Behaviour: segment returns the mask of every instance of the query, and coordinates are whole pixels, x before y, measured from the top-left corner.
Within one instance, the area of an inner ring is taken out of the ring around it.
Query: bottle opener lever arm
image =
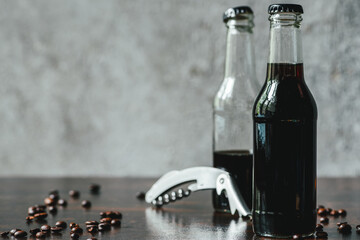
[[[239,215],[242,216],[248,216],[252,213],[251,212],[241,194],[236,186],[236,184],[231,176],[230,176],[228,172],[220,174],[217,178],[216,185],[216,191],[219,196],[222,192],[224,190],[226,191],[227,197],[229,202],[230,212],[234,215],[237,209]]]
[[[145,198],[146,202],[159,206],[180,199],[184,196],[188,196],[192,192],[203,190],[216,189],[217,194],[220,195],[224,189],[228,197],[230,210],[233,215],[237,211],[239,215],[247,216],[251,213],[236,185],[229,173],[220,169],[211,167],[193,167],[178,171],[172,171],[164,175],[156,181],[147,193]],[[171,192],[169,201],[169,196],[168,192],[177,187],[186,183],[190,183],[187,191],[183,192],[183,190],[177,192]]]

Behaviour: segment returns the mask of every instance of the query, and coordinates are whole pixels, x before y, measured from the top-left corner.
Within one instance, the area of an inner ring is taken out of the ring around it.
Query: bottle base
[[[302,237],[300,238],[306,238],[314,236],[315,232],[311,232],[313,233],[298,234],[294,233],[293,235],[279,235],[268,233],[256,233],[257,236],[262,237],[270,238],[274,238],[279,239],[277,238],[284,239],[292,239],[294,235],[298,235]]]

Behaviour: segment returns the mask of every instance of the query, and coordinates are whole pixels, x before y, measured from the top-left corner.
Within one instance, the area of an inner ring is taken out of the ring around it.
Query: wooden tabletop
[[[225,239],[263,239],[253,235],[250,221],[245,221],[241,219],[235,219],[228,215],[214,214],[211,203],[210,191],[206,191],[194,193],[189,197],[166,206],[162,209],[155,209],[135,197],[138,191],[146,191],[156,179],[118,178],[0,178],[0,231],[7,231],[13,228],[19,228],[27,231],[40,226],[44,223],[33,222],[29,224],[25,221],[28,207],[38,204],[43,204],[43,199],[47,196],[49,191],[55,189],[59,190],[61,197],[68,200],[68,207],[59,209],[57,215],[49,215],[46,220],[47,224],[53,226],[56,221],[62,220],[68,223],[75,222],[85,229],[84,222],[88,220],[100,220],[99,211],[119,211],[123,213],[122,227],[94,235],[98,239],[169,239],[173,240],[194,239],[198,240]],[[346,218],[330,218],[330,223],[324,228],[329,235],[329,239],[360,239],[360,234],[356,233],[355,226],[360,224],[360,178],[318,179],[318,203],[334,209],[344,208],[349,212]],[[346,221],[352,225],[353,229],[351,235],[342,235],[337,232],[336,225],[338,221]],[[88,188],[91,183],[97,183],[101,185],[101,192],[97,195],[90,194]],[[51,236],[46,239],[70,239],[69,227],[59,236]],[[78,200],[71,199],[67,192],[72,189],[78,190],[82,193]],[[89,210],[84,210],[81,206],[81,200],[89,200],[93,203]],[[84,233],[79,239],[86,239],[90,237],[90,233]]]

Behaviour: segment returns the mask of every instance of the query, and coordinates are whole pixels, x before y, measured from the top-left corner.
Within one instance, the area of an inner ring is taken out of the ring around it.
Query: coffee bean
[[[72,234],[73,233],[82,234],[83,233],[83,229],[79,227],[75,227],[71,229]]]
[[[328,213],[326,209],[324,208],[319,208],[317,212],[318,215],[321,216],[326,216]]]
[[[325,232],[316,232],[316,237],[319,238],[327,238],[328,236],[329,235]]]
[[[295,235],[294,234],[292,238],[295,239],[302,239],[302,236],[298,234]]]
[[[338,231],[341,233],[346,234],[351,232],[352,227],[348,224],[344,223],[346,224],[342,224],[338,227]]]
[[[72,221],[69,225],[69,226],[71,229],[77,227],[79,227],[79,225],[73,222]]]
[[[49,195],[55,194],[53,195],[59,195],[59,191],[57,190],[51,190],[49,193]]]
[[[97,225],[100,224],[96,221],[87,221],[86,220],[85,225]]]
[[[27,216],[26,219],[26,221],[30,222],[31,221],[36,217],[33,216]]]
[[[12,236],[16,233],[14,232],[21,231],[21,229],[12,229],[11,231],[10,229],[10,233],[9,231],[10,235],[12,235]]]
[[[91,207],[91,202],[87,200],[83,200],[81,204],[83,208],[86,208],[87,209]]]
[[[64,199],[59,199],[57,202],[57,204],[63,207],[66,207],[67,205],[67,201]]]
[[[331,208],[327,208],[326,211],[327,209],[328,214],[334,209]]]
[[[326,217],[321,217],[320,219],[320,223],[324,223],[325,224],[329,223],[329,219]]]
[[[37,204],[33,206],[36,207],[38,209],[40,209],[45,210],[47,206],[45,205],[40,205]]]
[[[41,228],[36,228],[34,229],[30,229],[29,231],[31,235],[35,235],[42,230],[39,229]]]
[[[100,212],[100,217],[103,218],[107,217],[107,216],[106,212]]]
[[[118,219],[114,219],[111,221],[111,225],[116,227],[120,227],[121,225],[121,221]]]
[[[0,236],[3,237],[7,237],[9,235],[9,231],[3,231],[5,232],[0,232]]]
[[[96,184],[91,184],[89,187],[91,193],[94,194],[98,194],[100,191],[100,187],[101,189],[100,185]]]
[[[75,233],[71,233],[70,237],[73,239],[78,239],[80,237],[79,234]]]
[[[50,194],[49,197],[49,198],[53,199],[56,203],[59,199],[59,195],[57,194]]]
[[[357,225],[356,227],[356,231],[359,235],[360,233],[360,225]]]
[[[62,221],[57,221],[55,224],[56,227],[59,227],[65,229],[67,226],[66,222]]]
[[[315,230],[319,232],[322,231],[323,231],[323,225],[321,224],[317,224]]]
[[[75,198],[76,199],[80,197],[80,192],[76,190],[70,190],[69,193],[70,197]]]
[[[110,230],[111,229],[111,225],[108,223],[101,223],[98,225],[98,229],[100,232]]]
[[[34,218],[38,220],[42,220],[46,218],[48,215],[47,213],[38,213],[34,215]]]
[[[46,225],[42,225],[40,228],[41,231],[44,232],[49,232],[51,228],[51,226],[44,224]]]
[[[339,212],[337,210],[333,210],[329,213],[331,217],[332,216],[337,217],[339,216]]]
[[[36,236],[35,234],[36,238],[40,238],[41,239],[46,238],[47,234],[43,232],[38,232],[37,234],[36,232]]]
[[[146,194],[143,192],[141,191],[136,193],[136,198],[140,200],[145,200],[145,198]]]
[[[29,207],[28,210],[28,215],[32,215],[31,216],[35,214],[36,212],[37,214],[36,209],[36,207]]]
[[[338,227],[343,224],[347,224],[347,222],[339,222],[335,224],[338,226]]]
[[[86,240],[97,240],[97,238],[93,237],[89,238]]]
[[[100,223],[111,223],[112,219],[113,218],[106,217],[108,218],[102,218],[100,221]]]
[[[58,213],[57,212],[57,208],[54,206],[49,206],[48,211],[49,209],[49,213],[54,214]]]
[[[342,209],[339,209],[338,211],[339,215],[343,217],[347,215],[347,214],[346,210]]]
[[[49,197],[48,197],[44,199],[44,203],[48,206],[55,205],[56,201],[53,201],[55,200]]]
[[[105,211],[106,217],[114,219],[122,219],[122,213],[121,213],[117,211],[107,211],[106,213]]]
[[[17,231],[14,233],[14,237],[17,238],[23,238],[27,236],[27,232],[20,230],[21,231]]]
[[[92,234],[96,233],[97,231],[98,233],[98,227],[96,226],[92,226],[94,227],[87,228],[87,231]]]
[[[60,227],[51,227],[51,232],[54,233],[58,233],[62,231],[64,229]]]

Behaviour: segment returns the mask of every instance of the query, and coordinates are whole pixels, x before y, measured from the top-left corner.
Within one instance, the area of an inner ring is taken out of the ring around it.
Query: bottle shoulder
[[[283,119],[317,119],[317,108],[316,103],[308,87],[303,79],[285,79],[281,80],[267,80],[256,99],[253,109],[253,118],[263,118],[268,119],[272,118]]]
[[[255,98],[257,94],[260,89],[259,84],[258,86],[255,76],[251,77],[235,78],[229,77],[224,79],[217,92],[215,96],[213,101],[213,105],[214,109],[224,110],[230,108],[248,108],[252,109],[253,103]]]

